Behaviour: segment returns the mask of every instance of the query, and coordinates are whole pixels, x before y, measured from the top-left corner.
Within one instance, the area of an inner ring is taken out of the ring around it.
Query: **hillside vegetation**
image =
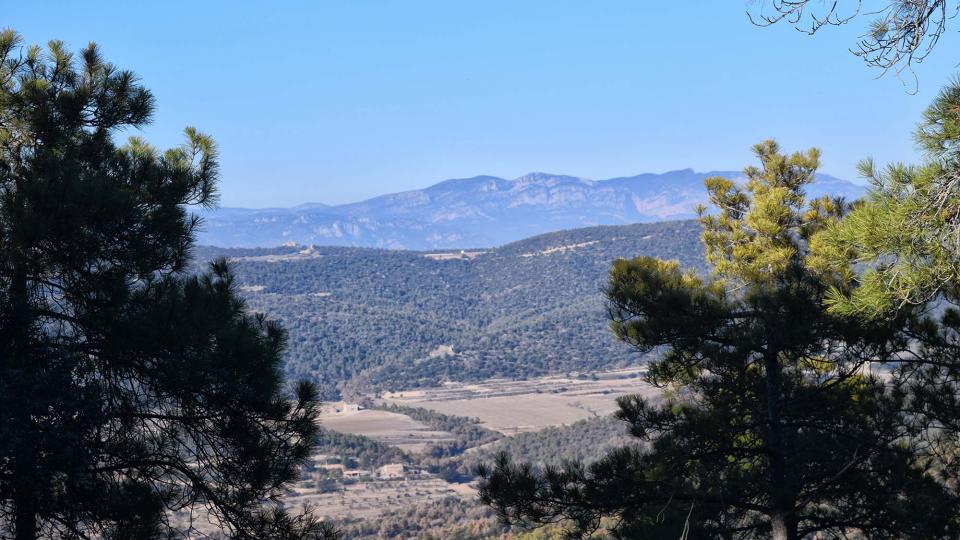
[[[631,348],[615,341],[609,332],[602,292],[614,259],[642,255],[677,260],[685,267],[702,268],[699,227],[693,220],[662,223],[591,227],[541,235],[494,249],[435,253],[340,247],[245,249],[196,248],[196,261],[228,256],[250,308],[280,320],[291,335],[285,363],[291,376],[311,378],[319,383],[326,399],[373,390],[395,390],[434,385],[443,380],[478,380],[493,377],[521,378],[553,373],[594,371],[638,362],[638,356]]]

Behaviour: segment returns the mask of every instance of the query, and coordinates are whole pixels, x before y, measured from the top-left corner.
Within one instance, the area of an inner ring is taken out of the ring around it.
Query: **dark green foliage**
[[[833,271],[847,271],[847,280],[857,282],[858,286],[848,291],[834,291],[830,298],[831,307],[836,313],[867,318],[889,317],[901,307],[924,304],[960,282],[960,220],[956,219],[960,211],[960,80],[955,80],[945,87],[925,111],[923,119],[915,133],[915,138],[923,153],[923,162],[918,165],[893,164],[880,168],[871,159],[860,163],[861,174],[872,181],[873,188],[867,198],[841,221],[826,229],[812,239],[812,249],[818,255],[817,262]],[[855,273],[851,261],[857,262]]]
[[[941,289],[941,296],[935,311],[940,313],[936,319],[929,319],[913,326],[911,332],[916,344],[914,354],[901,359],[891,372],[891,378],[904,389],[906,396],[905,408],[912,416],[921,435],[920,441],[925,447],[938,471],[936,476],[956,485],[960,481],[960,385],[960,289],[954,285]]]
[[[627,426],[623,421],[612,417],[598,417],[581,420],[567,426],[552,426],[535,432],[521,433],[462,456],[458,470],[465,476],[473,478],[479,464],[492,462],[498,454],[506,454],[511,460],[529,462],[539,467],[552,466],[560,466],[567,462],[579,462],[592,463],[602,458],[613,448],[633,443],[627,433]]]
[[[197,276],[184,273],[196,223],[184,206],[212,204],[217,177],[216,151],[211,139],[189,128],[185,145],[161,153],[137,138],[120,148],[112,140],[117,131],[144,126],[152,115],[153,97],[131,74],[104,62],[93,44],[74,58],[60,42],[50,42],[48,50],[21,48],[15,32],[0,32],[0,428],[0,533],[5,538],[161,538],[185,536],[169,519],[178,510],[205,510],[231,538],[303,539],[328,536],[329,530],[305,516],[294,516],[264,503],[295,479],[316,435],[316,389],[309,383],[286,389],[281,366],[285,332],[263,317],[250,315],[224,262],[216,263]]]
[[[195,264],[201,264],[206,261],[216,260],[222,258],[243,257],[291,256],[298,253],[303,248],[296,246],[281,246],[265,248],[225,248],[206,246],[193,246],[191,250],[191,258]],[[206,225],[201,220],[200,225],[201,228]]]
[[[354,460],[357,467],[366,469],[370,469],[391,463],[413,463],[413,458],[398,448],[381,443],[364,436],[323,429],[318,437],[315,451],[321,454],[331,454]]]
[[[514,378],[572,371],[587,371],[636,363],[637,357],[610,338],[602,304],[602,291],[609,266],[616,258],[641,253],[679,261],[687,268],[702,268],[702,249],[696,240],[699,229],[693,221],[607,227],[596,227],[548,234],[500,247],[472,259],[434,260],[419,252],[348,248],[315,248],[316,258],[292,258],[272,263],[258,256],[294,252],[294,248],[278,248],[270,251],[202,248],[197,257],[231,256],[239,285],[264,287],[263,291],[246,294],[250,306],[279,319],[292,335],[287,357],[287,373],[316,380],[325,398],[335,398],[341,391],[409,388],[435,384],[440,380],[475,380],[497,376]],[[440,345],[452,346],[455,356],[429,356]]]
[[[376,520],[354,524],[346,523],[338,524],[347,537],[361,539],[406,538],[415,538],[423,540],[475,540],[489,538],[503,539],[508,529],[498,524],[489,509],[472,502],[455,497],[449,497],[386,513]]]
[[[714,271],[707,279],[680,270],[679,265],[645,257],[618,261],[611,271],[607,294],[614,334],[643,352],[662,347],[664,356],[651,363],[647,381],[664,388],[664,399],[655,403],[636,396],[620,398],[617,416],[629,424],[631,435],[648,444],[618,448],[592,464],[575,463],[538,469],[501,456],[492,468],[482,468],[481,499],[495,508],[503,520],[537,525],[566,520],[574,536],[590,535],[607,515],[616,519],[610,533],[622,538],[769,538],[794,540],[818,534],[841,538],[861,534],[869,538],[952,538],[960,534],[960,503],[953,485],[939,480],[949,470],[937,453],[950,450],[951,437],[934,439],[916,419],[924,417],[902,380],[872,373],[883,363],[895,363],[914,355],[918,327],[939,335],[938,323],[908,309],[895,319],[867,323],[834,316],[824,305],[828,290],[850,286],[833,273],[822,273],[807,264],[807,238],[842,214],[844,204],[827,199],[805,203],[802,190],[818,164],[818,152],[782,155],[770,141],[755,147],[763,168],[747,168],[748,183],[743,189],[720,177],[706,181],[717,214],[701,216],[704,243]]]
[[[455,436],[455,441],[433,446],[422,453],[427,457],[437,459],[452,457],[462,454],[467,449],[497,441],[503,437],[500,433],[481,427],[479,419],[448,415],[422,408],[390,404],[373,407],[392,412],[402,414],[427,425],[433,430],[449,432]]]

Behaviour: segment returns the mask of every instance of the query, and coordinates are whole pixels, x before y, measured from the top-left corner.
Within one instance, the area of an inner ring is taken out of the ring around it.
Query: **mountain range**
[[[416,249],[467,248],[497,246],[545,232],[591,226],[654,222],[694,217],[696,206],[707,202],[703,181],[710,176],[722,176],[738,181],[744,180],[742,172],[719,171],[703,172],[684,169],[658,174],[651,173],[600,180],[543,173],[531,173],[512,180],[489,176],[447,180],[424,189],[384,195],[364,201],[334,206],[312,203],[286,208],[255,209],[221,208],[202,211],[203,227],[199,235],[199,244],[227,247],[265,247],[294,244]],[[820,173],[807,190],[810,198],[829,194],[855,200],[864,194],[864,186]]]

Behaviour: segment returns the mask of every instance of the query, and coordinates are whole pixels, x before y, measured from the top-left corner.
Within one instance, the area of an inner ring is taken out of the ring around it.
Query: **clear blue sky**
[[[156,119],[144,134],[159,147],[178,144],[183,126],[194,125],[216,137],[222,152],[222,204],[226,206],[279,206],[311,201],[341,204],[388,192],[424,187],[443,179],[488,174],[511,178],[535,170],[599,178],[692,167],[698,170],[739,169],[751,162],[749,147],[763,138],[776,137],[787,150],[819,145],[824,151],[823,172],[854,179],[856,161],[869,156],[885,161],[917,159],[910,134],[923,108],[955,71],[960,49],[954,28],[919,70],[919,94],[909,96],[895,77],[881,78],[847,52],[862,27],[827,29],[811,39],[789,27],[755,28],[745,19],[745,1],[666,2],[558,0],[207,2],[4,2],[0,24],[20,31],[31,44],[59,38],[76,50],[90,40],[98,42],[111,62],[137,72],[159,101]]]

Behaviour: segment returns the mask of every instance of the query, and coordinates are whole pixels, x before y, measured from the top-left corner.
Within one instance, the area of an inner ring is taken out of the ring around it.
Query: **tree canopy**
[[[874,185],[868,197],[842,220],[827,227],[812,242],[819,264],[834,271],[846,272],[845,278],[859,285],[845,293],[835,289],[828,298],[834,312],[867,318],[890,316],[900,308],[925,304],[960,284],[960,79],[947,86],[926,110],[914,137],[924,153],[924,162],[918,165],[894,164],[879,168],[871,159],[861,163],[860,170]]]
[[[210,137],[188,127],[184,145],[162,152],[137,137],[118,147],[112,139],[120,131],[149,123],[155,99],[132,74],[107,63],[93,43],[74,57],[59,40],[46,47],[24,47],[15,31],[0,32],[0,416],[0,536],[7,538],[170,538],[192,534],[191,519],[204,519],[232,538],[304,538],[325,536],[327,528],[305,516],[292,515],[270,502],[297,473],[317,434],[315,390],[309,383],[288,389],[279,367],[286,336],[280,327],[244,309],[227,266],[220,261],[198,276],[184,273],[197,223],[184,206],[213,204],[218,174],[216,147]]]
[[[620,398],[618,415],[642,444],[617,448],[597,462],[539,469],[500,457],[492,468],[482,467],[481,499],[495,508],[504,521],[536,525],[565,521],[573,538],[590,535],[607,515],[613,518],[612,535],[624,538],[668,538],[687,537],[800,539],[818,533],[841,537],[859,533],[871,538],[954,538],[960,531],[957,494],[941,479],[948,462],[931,457],[951,447],[952,438],[927,435],[946,431],[926,411],[938,410],[946,419],[956,412],[951,402],[935,400],[931,394],[956,395],[948,382],[954,343],[939,322],[908,310],[891,319],[866,321],[837,316],[824,306],[829,292],[848,290],[847,273],[821,270],[810,256],[809,239],[841,218],[848,206],[843,200],[805,200],[804,191],[820,161],[817,150],[786,155],[770,140],[754,147],[762,167],[745,168],[745,187],[722,177],[706,182],[715,213],[701,212],[702,238],[713,271],[706,277],[682,271],[677,263],[643,257],[614,263],[606,296],[614,335],[642,351],[662,350],[662,358],[649,364],[648,380],[663,389],[663,399],[651,401],[637,396]],[[936,358],[940,377],[920,378],[915,369],[887,370],[912,354]],[[909,392],[909,380],[930,389],[924,396]],[[937,346],[916,348],[916,338],[922,334]]]
[[[637,363],[632,352],[609,339],[602,293],[610,263],[618,258],[640,254],[680,260],[685,266],[703,267],[698,224],[693,220],[594,227],[554,232],[492,249],[476,257],[439,259],[425,252],[329,246],[311,247],[309,258],[296,255],[303,247],[260,249],[197,248],[197,261],[230,256],[230,267],[250,308],[269,314],[289,332],[290,344],[285,353],[285,368],[289,376],[316,381],[323,399],[353,399],[382,390],[401,390],[438,385],[442,381],[484,380],[493,377],[519,378],[561,373],[607,370]]]

